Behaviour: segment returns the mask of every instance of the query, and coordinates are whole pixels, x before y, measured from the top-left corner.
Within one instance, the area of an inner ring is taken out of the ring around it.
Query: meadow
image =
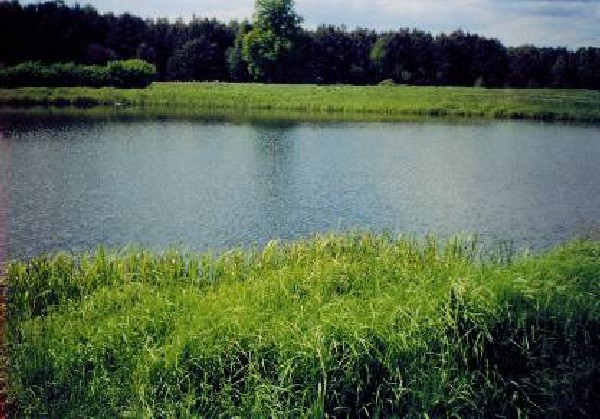
[[[509,246],[486,251],[476,240],[453,239],[441,244],[434,237],[418,238],[356,233],[340,235],[324,235],[285,243],[274,241],[262,248],[234,249],[218,255],[189,255],[174,249],[155,254],[137,247],[115,252],[101,248],[91,254],[59,254],[9,264],[6,280],[9,285],[7,337],[12,408],[16,416],[242,416],[406,416],[410,417],[483,416],[596,416],[600,408],[600,241],[574,241],[536,255],[516,255]]]
[[[0,106],[4,108],[22,106],[130,107],[141,108],[145,111],[170,115],[194,112],[199,114],[222,113],[245,113],[262,112],[285,113],[305,118],[328,116],[347,119],[397,119],[409,116],[430,116],[551,120],[589,122],[600,122],[600,92],[581,90],[527,89],[486,89],[480,88],[384,86],[233,84],[216,82],[212,83],[155,83],[145,89],[92,88],[76,87],[34,87],[10,89],[0,89]]]

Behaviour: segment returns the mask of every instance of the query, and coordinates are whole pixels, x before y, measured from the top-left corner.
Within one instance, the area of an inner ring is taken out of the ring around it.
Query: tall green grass
[[[8,343],[10,358],[10,391],[16,416],[239,416],[441,416],[598,415],[600,409],[600,242],[573,242],[538,256],[524,256],[508,264],[505,257],[484,255],[472,241],[453,240],[441,246],[432,238],[417,240],[367,234],[327,235],[289,243],[272,242],[261,249],[233,250],[217,256],[183,254],[175,250],[154,254],[138,248],[116,253],[101,249],[90,255],[62,254],[9,264]]]
[[[152,112],[166,111],[172,114],[189,113],[192,108],[201,113],[231,113],[280,112],[294,113],[307,118],[327,114],[349,119],[370,119],[375,115],[383,119],[395,119],[408,116],[429,116],[528,119],[600,122],[600,92],[579,90],[525,89],[495,89],[440,87],[276,85],[211,83],[154,83],[149,88],[125,90],[110,88],[43,88],[0,89],[0,105],[7,106],[31,105],[88,106],[119,106],[126,105],[145,108]]]

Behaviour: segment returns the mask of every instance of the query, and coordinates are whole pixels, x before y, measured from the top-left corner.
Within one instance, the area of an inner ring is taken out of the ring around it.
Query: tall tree
[[[345,28],[323,25],[314,30],[300,29],[301,18],[294,12],[294,2],[287,0],[257,0],[253,26],[248,22],[232,22],[224,24],[213,19],[195,18],[191,20],[145,19],[128,14],[117,16],[111,13],[100,14],[90,6],[67,6],[65,0],[42,0],[36,4],[14,0],[0,0],[0,69],[28,61],[40,61],[47,64],[68,62],[105,65],[108,60],[140,58],[156,65],[159,79],[247,81],[253,79],[271,82],[372,84],[388,78],[403,83],[421,85],[481,85],[489,87],[540,87],[600,89],[600,47],[581,48],[576,51],[564,48],[541,48],[529,45],[508,49],[498,41],[460,31],[436,36],[426,32],[404,29],[382,33],[360,28],[350,31]]]
[[[248,64],[249,73],[256,80],[263,80],[268,82],[284,80],[285,70],[285,64],[292,56],[296,41],[301,31],[300,24],[302,19],[294,10],[294,0],[256,0],[253,27],[243,38],[243,58]]]
[[[172,57],[168,60],[167,67],[167,77],[171,79],[188,81],[193,80],[203,81],[223,79],[226,74],[224,57],[217,43],[209,37],[202,35],[185,43],[181,48],[177,49]]]
[[[252,29],[248,21],[244,20],[242,23],[232,22],[231,26],[236,28],[236,35],[234,41],[233,46],[227,49],[226,54],[226,59],[229,72],[229,76],[232,81],[246,81],[249,79],[248,68],[248,63],[243,60],[243,42],[244,36]]]
[[[593,48],[581,48],[577,50],[575,59],[576,63],[577,77],[578,87],[592,89],[600,90],[600,48]]]

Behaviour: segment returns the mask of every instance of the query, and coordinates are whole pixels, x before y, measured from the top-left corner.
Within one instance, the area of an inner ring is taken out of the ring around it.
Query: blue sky
[[[511,46],[530,44],[541,46],[563,46],[574,48],[581,46],[600,46],[600,0],[359,0],[296,0],[296,10],[304,19],[304,26],[312,28],[322,23],[335,24],[344,24],[350,29],[359,26],[383,30],[405,27],[421,29],[435,33],[448,32],[458,28],[485,36],[498,38],[505,44]],[[101,12],[130,13],[149,18],[166,17],[173,19],[180,17],[188,20],[194,15],[201,17],[215,17],[221,20],[251,18],[255,0],[82,0],[79,4],[90,4]],[[67,5],[76,1],[66,0]],[[28,0],[21,3],[37,3]]]

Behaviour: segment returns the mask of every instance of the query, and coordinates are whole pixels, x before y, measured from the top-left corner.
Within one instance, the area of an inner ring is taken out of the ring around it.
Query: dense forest
[[[496,40],[458,30],[452,33],[435,35],[414,29],[405,29],[382,33],[362,28],[350,30],[344,27],[323,25],[314,30],[301,28],[301,19],[293,10],[293,1],[278,2],[284,9],[275,14],[260,11],[276,1],[257,0],[257,11],[252,22],[244,21],[220,22],[216,20],[195,18],[190,21],[161,19],[143,19],[130,14],[100,14],[91,6],[67,6],[61,0],[23,6],[17,1],[0,1],[0,69],[29,61],[45,63],[71,62],[88,65],[103,65],[114,60],[141,59],[156,65],[159,80],[188,80],[255,81],[286,83],[324,83],[375,84],[383,81],[416,85],[446,85],[500,87],[546,87],[600,89],[600,47],[581,48],[575,51],[566,48],[506,47]]]

